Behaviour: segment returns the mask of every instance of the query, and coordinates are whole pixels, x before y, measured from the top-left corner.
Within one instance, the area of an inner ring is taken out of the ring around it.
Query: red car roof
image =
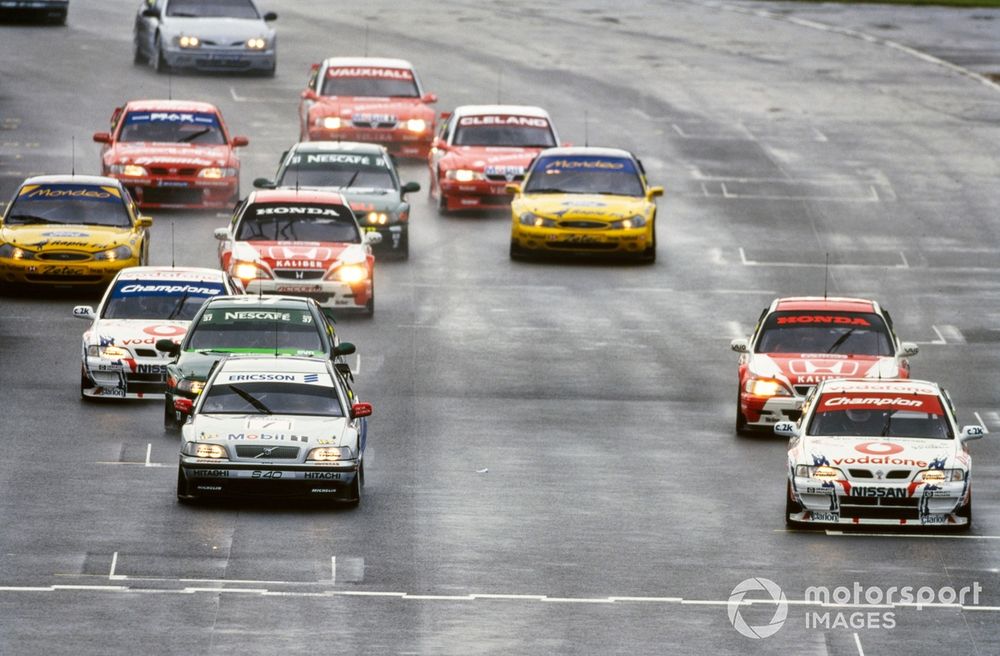
[[[273,190],[259,190],[254,192],[251,202],[262,203],[306,203],[348,205],[341,193],[311,189],[275,189]]]
[[[218,109],[211,103],[197,101],[177,100],[134,100],[127,103],[125,107],[125,111],[156,111],[218,113]]]
[[[825,298],[820,297],[789,297],[779,299],[775,311],[830,311],[853,312],[874,312],[874,301],[858,298],[834,297]]]

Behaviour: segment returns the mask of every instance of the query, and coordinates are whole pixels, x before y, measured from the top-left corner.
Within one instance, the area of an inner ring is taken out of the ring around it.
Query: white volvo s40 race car
[[[808,524],[862,524],[940,526],[968,529],[972,522],[971,459],[966,442],[983,437],[985,430],[981,425],[969,425],[959,430],[950,396],[935,383],[905,379],[882,380],[851,379],[822,381],[806,400],[799,424],[785,421],[774,425],[775,433],[789,437],[785,520],[790,527]]]

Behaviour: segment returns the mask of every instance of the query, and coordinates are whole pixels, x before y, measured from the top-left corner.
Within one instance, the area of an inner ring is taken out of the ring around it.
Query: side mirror
[[[651,200],[654,198],[662,196],[664,193],[664,188],[661,186],[652,186],[647,191],[647,198]]]
[[[798,436],[798,428],[794,422],[786,421],[779,422],[774,425],[773,430],[776,435],[790,438]]]
[[[106,132],[97,132],[93,134],[93,142],[100,143],[111,144],[111,138],[110,133]]]
[[[374,410],[370,403],[356,403],[352,405],[350,413],[352,418],[357,418],[370,416]]]
[[[919,352],[919,346],[912,342],[902,342],[900,345],[900,350],[901,354],[905,357],[911,357],[917,355]]]
[[[364,234],[363,241],[364,243],[370,245],[374,245],[378,244],[382,242],[382,235],[377,232],[367,232]]]
[[[439,113],[439,117],[441,120],[445,120],[451,117],[452,116],[452,112],[448,111],[443,111]]]
[[[278,16],[276,12],[266,12],[263,17],[264,22],[271,22],[277,20]]]
[[[745,338],[741,338],[737,339],[732,339],[730,346],[732,350],[738,353],[747,353],[749,350],[749,341]]]
[[[984,427],[980,425],[967,425],[962,428],[961,432],[960,441],[965,442],[980,439],[985,435],[986,431]]]
[[[193,412],[194,401],[190,399],[181,397],[174,400],[174,409],[179,412],[185,415],[190,416]]]
[[[421,98],[422,103],[432,104],[438,102],[438,96],[433,93],[425,93]]]
[[[401,188],[401,195],[406,195],[404,194],[420,191],[421,187],[419,183],[414,181],[411,181],[404,184]]]
[[[505,189],[508,193],[515,194],[521,194],[522,188],[520,184],[513,183],[509,183],[505,185]]]
[[[342,342],[333,348],[333,356],[343,356],[352,354],[356,352],[356,348],[354,344],[349,342]]]
[[[247,137],[243,136],[236,136],[232,138],[231,143],[232,147],[244,147],[249,145],[249,141]]]
[[[153,218],[149,216],[141,215],[137,216],[136,225],[142,228],[150,228],[153,224]]]
[[[269,179],[261,177],[262,178],[257,178],[253,181],[253,185],[255,188],[266,189],[273,189],[277,186],[275,182]]]
[[[172,340],[167,338],[161,338],[155,342],[155,349],[174,357],[178,356],[180,352],[180,345]]]
[[[229,232],[228,228],[222,227],[215,229],[213,233],[215,239],[221,241],[227,241],[229,238]]]
[[[92,319],[95,317],[95,313],[94,309],[90,306],[75,306],[73,310],[73,315],[75,318],[86,319]]]
[[[146,8],[141,12],[141,16],[147,18],[155,18],[160,19],[160,13],[158,9],[154,8]]]

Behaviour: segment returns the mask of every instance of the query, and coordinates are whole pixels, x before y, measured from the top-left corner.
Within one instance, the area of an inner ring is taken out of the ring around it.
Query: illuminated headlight
[[[200,39],[195,36],[185,35],[178,37],[177,44],[182,48],[196,48],[200,47]]]
[[[744,390],[754,396],[763,397],[786,396],[791,396],[790,391],[779,381],[773,379],[759,378],[752,378],[747,381]]]
[[[609,226],[610,229],[628,229],[644,227],[647,222],[645,216],[637,215],[626,219],[620,220],[612,222]]]
[[[406,125],[407,129],[412,132],[416,133],[420,133],[425,131],[427,127],[426,121],[422,119],[416,118],[407,120]]]
[[[340,117],[322,117],[317,120],[317,124],[321,127],[326,129],[333,130],[340,129],[342,126],[342,121]]]
[[[918,473],[916,480],[931,484],[950,482],[960,482],[964,480],[964,471],[960,469],[936,469],[932,470],[925,470]]]
[[[144,177],[148,176],[147,170],[142,166],[131,164],[117,164],[109,166],[109,172],[115,175],[119,175],[127,177]]]
[[[555,220],[539,216],[529,212],[524,212],[519,216],[519,221],[522,225],[534,227],[556,227],[557,223]]]
[[[353,450],[349,447],[319,447],[311,450],[307,457],[307,461],[322,461],[327,462],[331,461],[350,460],[354,458]]]
[[[335,276],[337,280],[349,284],[354,284],[364,281],[368,276],[367,267],[357,264],[341,265],[335,272]]]
[[[372,211],[374,212],[370,212],[366,215],[366,219],[369,224],[376,225],[384,225],[388,222],[388,217],[386,213]]]
[[[210,167],[199,170],[198,177],[200,178],[219,179],[225,177],[234,177],[237,173],[236,168],[225,167],[221,168],[217,167]]]
[[[196,442],[186,442],[182,448],[182,453],[186,455],[200,458],[219,459],[227,459],[227,452],[223,446],[215,444]]]
[[[203,381],[199,381],[188,379],[181,379],[177,384],[176,388],[178,391],[185,392],[195,395],[200,394],[204,388],[205,384]]]
[[[842,477],[842,472],[836,468],[822,465],[818,466],[798,465],[796,468],[796,476],[801,477],[805,477],[829,481]]]
[[[465,183],[477,180],[485,180],[483,173],[477,171],[466,169],[454,169],[452,170],[448,170],[445,175],[446,179],[453,180],[461,183]]]
[[[233,275],[238,278],[245,281],[256,279],[271,279],[271,275],[264,269],[255,263],[251,262],[242,261],[236,263],[233,268]]]
[[[122,245],[111,249],[94,254],[94,260],[103,260],[112,261],[133,258],[133,251],[131,247],[126,245]]]
[[[35,259],[35,253],[23,249],[10,244],[5,243],[0,245],[0,258],[19,260],[31,260]]]
[[[246,45],[247,48],[253,50],[262,50],[266,48],[267,44],[266,39],[257,37],[255,38],[251,38],[247,40]]]
[[[87,348],[87,355],[93,357],[98,357],[111,360],[117,360],[129,357],[130,353],[127,349],[112,345],[103,346],[95,345],[89,345]]]

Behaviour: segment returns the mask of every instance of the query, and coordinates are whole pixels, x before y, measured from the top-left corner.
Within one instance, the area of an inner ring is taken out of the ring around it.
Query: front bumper
[[[469,182],[459,182],[454,180],[440,179],[439,184],[442,204],[446,210],[451,211],[466,209],[501,209],[509,206],[513,197],[506,189],[507,180],[476,180]]]
[[[302,281],[290,279],[250,280],[246,287],[247,294],[282,295],[302,296],[312,298],[322,307],[332,309],[354,309],[363,310],[372,295],[371,277],[353,287],[343,282],[326,280]]]
[[[243,49],[237,50],[222,48],[211,48],[204,47],[193,49],[181,49],[165,48],[163,52],[167,65],[173,68],[186,68],[207,71],[242,71],[269,72],[275,69],[276,63],[276,50],[251,51]]]
[[[182,176],[170,175],[135,178],[113,175],[125,185],[136,201],[142,208],[219,208],[230,209],[239,199],[239,177],[234,177],[215,179],[205,179],[192,176]]]
[[[624,255],[640,256],[653,244],[652,225],[640,228],[615,230],[604,230],[598,229],[576,230],[557,227],[553,228],[526,226],[515,220],[512,228],[511,239],[512,244],[526,251],[557,253]]]
[[[352,489],[359,474],[361,460],[345,461],[336,465],[276,464],[272,463],[240,463],[229,461],[209,461],[181,455],[179,464],[181,476],[178,482],[187,490],[178,490],[179,495],[189,498],[222,497],[287,497],[325,499],[348,501],[357,500]]]
[[[888,483],[872,479],[864,482],[840,480],[825,484],[817,479],[796,476],[791,479],[792,500],[801,505],[801,512],[789,514],[789,519],[794,522],[824,524],[871,525],[960,526],[968,523],[968,518],[955,513],[970,497],[968,481],[944,483],[932,486],[912,482]]]
[[[740,411],[746,419],[748,428],[769,428],[780,421],[797,421],[801,415],[801,408],[805,397],[791,396],[769,397],[755,396],[745,392],[740,393]]]
[[[86,397],[101,398],[157,399],[164,397],[166,390],[166,376],[168,359],[155,359],[149,358],[131,359],[127,361],[106,359],[98,357],[88,356],[83,361],[83,380],[81,384],[81,393]]]
[[[71,285],[76,286],[107,285],[116,274],[123,268],[139,265],[139,257],[124,260],[108,261],[107,260],[78,262],[64,262],[40,260],[22,260],[0,259],[0,281],[15,284],[59,286]]]
[[[386,147],[391,154],[407,158],[426,159],[430,150],[430,145],[433,138],[433,131],[429,128],[421,133],[416,133],[400,128],[362,128],[350,126],[332,130],[311,126],[308,131],[308,140],[313,141],[325,140],[334,141],[355,141],[380,144]]]

